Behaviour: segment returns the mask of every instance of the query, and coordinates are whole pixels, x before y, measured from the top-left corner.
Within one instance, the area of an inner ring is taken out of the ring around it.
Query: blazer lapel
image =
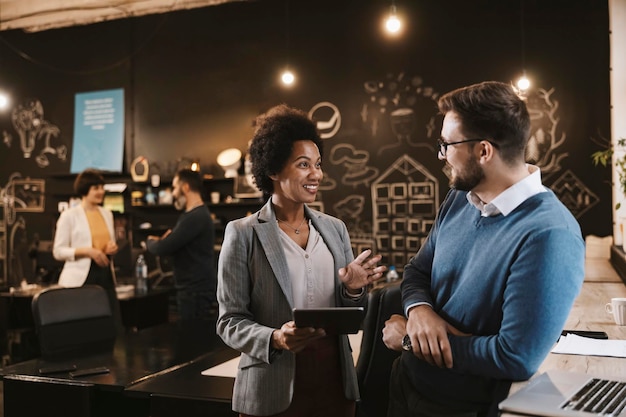
[[[337,237],[338,235],[337,231],[331,223],[323,219],[316,210],[311,209],[305,205],[305,213],[307,217],[311,219],[314,226],[319,232],[331,253],[335,262],[334,271],[335,283],[339,285],[338,269],[345,266],[345,256],[343,250],[343,246]]]
[[[288,268],[277,227],[274,223],[275,216],[272,208],[271,199],[260,210],[257,218],[259,223],[253,225],[264,252],[273,271],[276,279],[287,299],[292,309],[294,305],[292,286],[291,280],[288,273]]]

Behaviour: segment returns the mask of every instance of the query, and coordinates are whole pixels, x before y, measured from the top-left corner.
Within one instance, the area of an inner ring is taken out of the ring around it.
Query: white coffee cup
[[[612,314],[617,325],[624,326],[626,325],[626,298],[612,298],[610,303],[607,303],[605,307],[607,313]]]
[[[220,193],[215,191],[210,193],[211,203],[214,204],[218,204],[220,201]]]

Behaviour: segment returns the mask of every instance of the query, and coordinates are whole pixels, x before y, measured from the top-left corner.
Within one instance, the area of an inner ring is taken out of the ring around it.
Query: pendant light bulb
[[[8,94],[4,93],[5,92],[0,91],[0,110],[3,110],[9,107],[9,98]]]
[[[295,75],[290,70],[286,70],[281,74],[281,79],[282,83],[286,86],[290,86],[294,84],[295,80]]]
[[[526,76],[525,74],[518,79],[517,84],[518,89],[522,92],[523,92],[527,91],[530,87],[530,81]]]
[[[391,7],[390,13],[385,22],[385,29],[389,34],[394,35],[398,34],[402,28],[402,22],[398,17],[396,13],[396,8],[394,4]]]

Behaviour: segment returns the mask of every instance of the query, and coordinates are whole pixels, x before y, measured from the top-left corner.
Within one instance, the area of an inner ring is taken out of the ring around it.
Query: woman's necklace
[[[285,221],[278,218],[276,218],[277,220],[277,222],[285,224],[287,226],[294,231],[295,234],[300,234],[300,229],[305,222],[306,218],[305,216],[302,221],[297,228],[295,228]]]

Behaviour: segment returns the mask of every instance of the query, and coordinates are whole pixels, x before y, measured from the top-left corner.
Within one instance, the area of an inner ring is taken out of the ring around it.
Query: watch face
[[[408,334],[404,336],[402,340],[402,349],[406,351],[410,351],[412,350],[412,346],[410,338],[410,337]]]

